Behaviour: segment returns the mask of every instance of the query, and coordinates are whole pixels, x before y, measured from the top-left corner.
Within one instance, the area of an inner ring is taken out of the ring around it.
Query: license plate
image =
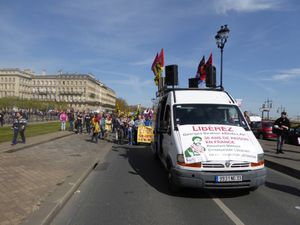
[[[229,182],[238,181],[242,181],[242,175],[231,175],[229,176],[216,176],[216,182]]]

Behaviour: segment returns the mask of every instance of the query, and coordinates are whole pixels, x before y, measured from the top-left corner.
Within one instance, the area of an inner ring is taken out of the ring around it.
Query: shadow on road
[[[149,146],[142,145],[134,146],[120,146],[114,145],[112,151],[119,152],[119,156],[123,157],[128,160],[129,164],[133,167],[133,171],[128,171],[129,174],[141,176],[147,183],[153,187],[158,191],[165,194],[179,197],[192,198],[213,198],[211,197],[228,198],[235,197],[247,194],[250,192],[248,191],[242,190],[226,190],[206,191],[199,189],[186,188],[182,188],[179,192],[173,193],[168,189],[168,183],[167,174],[162,164],[159,160],[154,158],[154,155],[151,150]]]
[[[286,185],[279,184],[271,182],[266,181],[265,184],[266,187],[277,190],[290,194],[300,197],[300,189]]]

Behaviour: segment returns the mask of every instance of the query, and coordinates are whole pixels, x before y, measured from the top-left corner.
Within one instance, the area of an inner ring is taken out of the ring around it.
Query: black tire
[[[253,186],[255,187],[252,187],[248,190],[252,192],[253,192],[257,190],[259,186]]]
[[[176,194],[180,191],[180,189],[178,185],[174,183],[173,176],[170,170],[168,170],[168,189],[171,193]]]
[[[157,149],[157,143],[155,143],[155,145],[154,149],[155,147],[153,156],[156,161],[157,159],[158,161],[159,157]]]
[[[172,165],[170,161],[170,159],[167,160],[167,164],[168,170],[167,169],[168,181],[168,187],[169,191],[173,194],[177,194],[180,190],[180,188],[174,181],[174,180],[172,172]]]

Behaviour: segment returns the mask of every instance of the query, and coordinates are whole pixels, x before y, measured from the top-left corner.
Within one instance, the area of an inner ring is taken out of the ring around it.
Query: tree
[[[114,111],[119,112],[124,112],[124,113],[128,111],[128,104],[125,99],[121,98],[117,98],[116,100],[116,104],[115,108],[116,110]]]

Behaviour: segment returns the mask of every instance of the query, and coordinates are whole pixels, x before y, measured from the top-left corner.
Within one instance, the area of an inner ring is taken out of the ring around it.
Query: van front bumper
[[[173,179],[173,182],[177,185],[181,187],[186,187],[208,189],[237,189],[252,188],[256,188],[265,183],[266,169],[264,168],[256,170],[238,171],[218,172],[218,171],[209,172],[205,171],[196,171],[186,170],[179,168],[173,168],[171,171]],[[232,176],[235,175],[242,175],[242,181],[220,182],[216,182],[216,176]]]

